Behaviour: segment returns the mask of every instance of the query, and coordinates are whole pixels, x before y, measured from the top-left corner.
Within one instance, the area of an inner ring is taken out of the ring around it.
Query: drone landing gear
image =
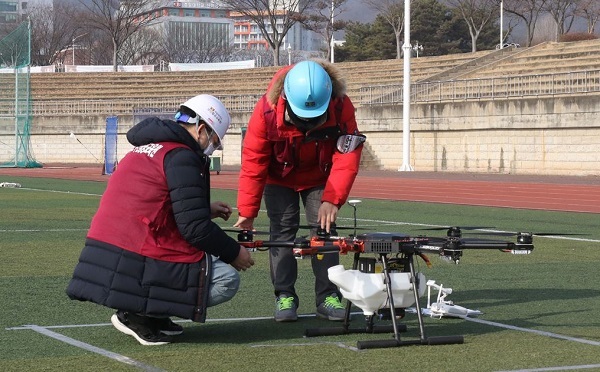
[[[427,337],[425,333],[423,317],[419,303],[417,281],[414,265],[414,256],[415,252],[414,251],[404,252],[410,273],[411,280],[419,326],[420,336],[419,340],[401,340],[400,333],[406,331],[407,327],[404,325],[397,324],[397,314],[394,305],[391,284],[390,270],[387,255],[386,253],[380,253],[379,256],[382,263],[385,280],[387,295],[390,308],[389,309],[392,325],[384,326],[380,326],[374,325],[374,316],[366,316],[366,324],[365,328],[350,328],[350,310],[352,305],[350,301],[347,303],[344,322],[341,327],[316,328],[305,330],[305,337],[329,336],[334,335],[341,335],[353,333],[393,333],[393,338],[389,339],[362,341],[357,342],[357,349],[387,348],[412,345],[427,345],[460,344],[464,343],[464,336],[443,336]],[[353,269],[357,270],[360,255],[357,251],[354,256]]]
[[[374,316],[365,316],[366,325],[365,328],[350,328],[348,320],[350,316],[348,316],[341,327],[314,328],[305,330],[305,337],[312,337],[327,336],[360,333],[369,333],[373,334],[384,333],[393,333],[394,329],[392,325],[374,325]],[[405,325],[397,325],[397,332],[406,332],[407,328]],[[347,309],[349,309],[351,305],[348,305]]]

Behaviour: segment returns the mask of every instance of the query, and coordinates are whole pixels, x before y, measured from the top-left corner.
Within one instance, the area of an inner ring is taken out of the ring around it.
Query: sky
[[[349,20],[356,21],[363,23],[369,23],[373,22],[376,16],[377,12],[371,9],[367,5],[363,5],[362,0],[347,0],[344,6],[344,11],[340,15],[341,18]]]

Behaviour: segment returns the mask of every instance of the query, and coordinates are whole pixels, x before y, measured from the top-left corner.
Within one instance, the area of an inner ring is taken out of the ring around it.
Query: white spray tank
[[[342,295],[362,310],[365,315],[374,315],[380,308],[389,308],[386,286],[384,280],[384,273],[364,273],[357,270],[345,270],[343,265],[337,265],[328,269],[328,276],[331,282],[337,285]],[[415,303],[415,299],[410,278],[410,273],[403,272],[399,273],[390,273],[392,294],[395,308],[406,308],[411,306]],[[423,274],[417,273],[418,282],[424,284],[417,287],[419,296],[423,295],[425,290],[425,278]]]

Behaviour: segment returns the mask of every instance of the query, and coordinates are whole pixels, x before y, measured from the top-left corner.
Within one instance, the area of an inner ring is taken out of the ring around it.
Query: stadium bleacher
[[[258,95],[263,93],[278,67],[263,67],[259,68],[221,71],[170,72],[36,73],[31,76],[32,97],[34,101],[95,100],[109,100],[135,98],[156,98],[190,96],[202,90],[217,95]],[[439,56],[413,58],[411,62],[411,79],[412,83],[458,79],[470,79],[522,75],[532,75],[600,69],[600,39],[576,42],[560,43],[549,42],[530,48],[516,48],[504,51],[487,51]],[[337,63],[348,83],[348,95],[358,100],[360,89],[366,86],[397,84],[402,84],[404,72],[402,60],[387,60]]]

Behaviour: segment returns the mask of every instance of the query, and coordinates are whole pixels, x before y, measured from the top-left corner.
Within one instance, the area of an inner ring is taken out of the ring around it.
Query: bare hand
[[[236,259],[234,261],[230,263],[236,270],[240,271],[244,271],[254,265],[254,261],[249,252],[245,247],[241,246],[240,245],[240,250],[238,255]]]
[[[226,221],[228,220],[232,213],[232,208],[226,203],[221,201],[217,201],[212,203],[211,204],[211,219],[213,219],[219,217]]]
[[[322,203],[318,211],[318,218],[317,222],[319,223],[321,228],[324,229],[328,233],[330,233],[331,224],[335,223],[337,217],[338,207],[330,202],[322,202]]]
[[[254,218],[248,217],[244,217],[240,216],[237,222],[232,226],[238,228],[239,228],[243,230],[247,230],[252,231],[254,230],[253,224]]]

